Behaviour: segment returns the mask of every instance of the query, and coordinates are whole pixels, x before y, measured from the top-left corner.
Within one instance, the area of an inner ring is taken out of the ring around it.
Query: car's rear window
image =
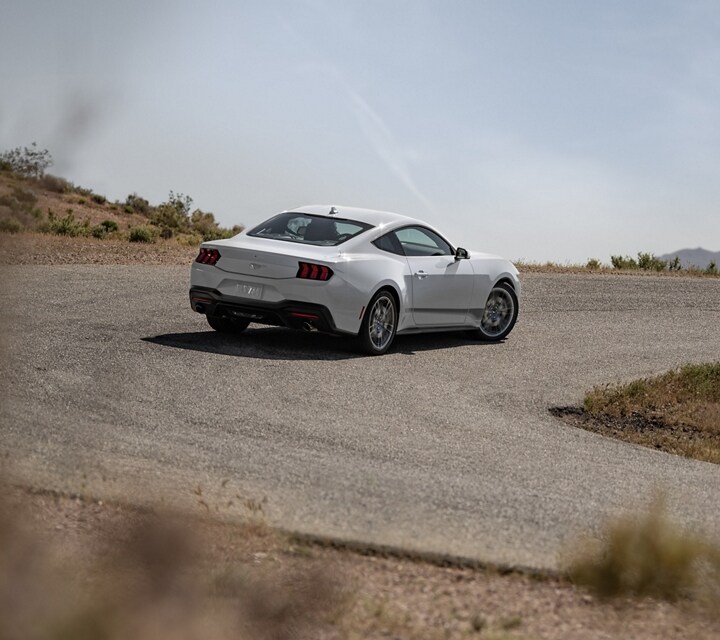
[[[369,224],[351,220],[333,217],[317,216],[300,213],[286,212],[277,215],[250,230],[247,235],[299,243],[323,246],[335,246],[340,244],[373,227]]]

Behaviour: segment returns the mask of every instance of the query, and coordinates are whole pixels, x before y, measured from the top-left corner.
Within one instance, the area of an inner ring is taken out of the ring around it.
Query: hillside
[[[218,225],[212,213],[193,207],[192,197],[170,191],[167,201],[153,206],[144,198],[134,193],[128,195],[124,202],[111,202],[103,195],[73,184],[66,179],[42,173],[41,169],[28,170],[18,161],[15,166],[6,160],[7,154],[0,155],[0,232],[15,234],[22,232],[39,233],[78,238],[90,238],[138,243],[155,243],[159,241],[169,241],[182,246],[198,246],[201,242],[230,237],[240,232],[243,227],[224,228]],[[26,148],[25,155],[34,153]],[[22,159],[22,151],[15,150]]]
[[[660,260],[671,261],[677,256],[680,260],[682,268],[694,267],[705,270],[712,261],[717,265],[720,264],[720,252],[714,252],[701,248],[695,249],[684,249],[660,256],[659,257]]]

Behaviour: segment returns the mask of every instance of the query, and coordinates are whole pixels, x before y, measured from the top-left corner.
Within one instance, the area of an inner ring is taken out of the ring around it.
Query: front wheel
[[[476,332],[476,337],[484,341],[499,341],[503,339],[510,333],[516,322],[519,308],[517,295],[510,285],[504,282],[494,286],[488,297],[480,324]]]
[[[386,290],[381,290],[372,299],[365,312],[358,338],[361,349],[366,353],[372,355],[382,355],[389,349],[394,339],[397,330],[398,314],[398,306],[392,294]]]
[[[244,320],[217,316],[207,315],[206,318],[209,325],[215,330],[222,333],[239,333],[245,330],[249,324],[249,320]]]

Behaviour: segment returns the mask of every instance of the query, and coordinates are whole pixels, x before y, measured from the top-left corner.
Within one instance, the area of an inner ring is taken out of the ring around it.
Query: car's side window
[[[373,243],[377,248],[387,252],[399,255],[404,255],[402,247],[394,232],[390,232],[373,241]]]
[[[422,227],[406,227],[396,231],[395,233],[404,251],[405,255],[410,256],[430,256],[451,255],[455,254],[452,248],[442,237],[430,230]]]

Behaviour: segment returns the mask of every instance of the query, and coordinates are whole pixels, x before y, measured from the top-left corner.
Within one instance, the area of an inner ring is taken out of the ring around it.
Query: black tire
[[[234,334],[243,332],[251,322],[248,320],[244,320],[217,316],[207,315],[206,318],[209,325],[216,331],[223,333],[232,333]]]
[[[503,282],[495,285],[488,296],[479,327],[474,333],[477,339],[487,342],[497,342],[503,340],[512,330],[518,317],[519,305],[517,296],[514,290],[508,283]]]
[[[394,340],[397,330],[398,316],[398,305],[392,293],[387,290],[380,290],[371,300],[366,309],[358,336],[358,343],[361,350],[365,353],[371,355],[381,355],[387,352]]]

